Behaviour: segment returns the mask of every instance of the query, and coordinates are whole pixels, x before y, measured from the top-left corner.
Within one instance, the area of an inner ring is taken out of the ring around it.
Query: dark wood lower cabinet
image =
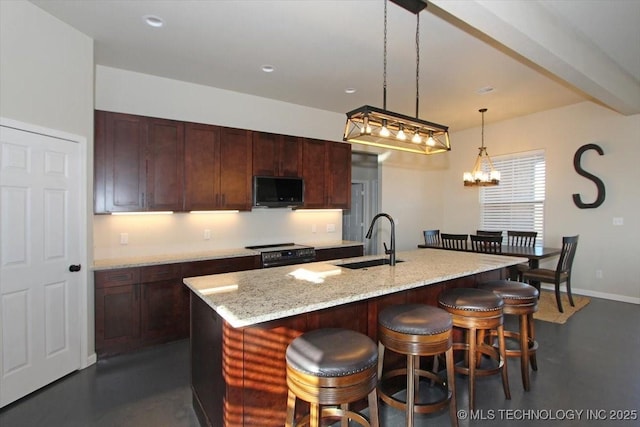
[[[316,261],[322,261],[339,259],[363,256],[363,245],[358,245],[354,246],[334,248],[316,249]]]
[[[189,290],[183,283],[183,278],[195,276],[253,269],[259,265],[259,256],[248,256],[222,259],[97,271],[95,273],[95,342],[96,352],[99,358],[115,355],[147,346],[189,337]]]
[[[442,289],[454,287],[475,287],[479,281],[504,278],[506,274],[505,270],[499,269],[481,275],[469,276],[392,294],[241,328],[234,328],[225,321],[197,295],[191,293],[191,368],[193,403],[194,409],[202,426],[227,427],[245,426],[273,427],[284,425],[286,412],[287,396],[285,352],[289,343],[296,337],[309,330],[328,327],[342,327],[362,332],[377,341],[377,318],[380,311],[388,305],[419,302],[437,305],[437,298]],[[404,357],[385,357],[385,366],[403,363]],[[299,405],[298,411],[306,410],[304,405]]]

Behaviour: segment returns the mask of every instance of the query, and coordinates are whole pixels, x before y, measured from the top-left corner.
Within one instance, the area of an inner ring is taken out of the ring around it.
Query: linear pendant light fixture
[[[419,105],[419,13],[427,4],[421,0],[391,0],[396,4],[415,14],[417,18],[416,31],[416,118],[386,110],[386,106],[387,24],[387,0],[384,1],[384,58],[383,91],[383,109],[366,105],[346,113],[347,118],[343,140],[347,142],[367,145],[427,155],[444,152],[451,150],[448,131],[448,127],[423,120],[418,118]]]
[[[481,147],[479,147],[479,153],[477,157],[473,168],[471,172],[465,172],[463,175],[464,186],[494,186],[499,184],[500,178],[500,171],[495,170],[492,162],[484,145],[484,114],[487,110],[487,108],[483,108],[479,110],[482,115]],[[483,166],[484,160],[486,160],[488,164],[489,169],[488,173]]]

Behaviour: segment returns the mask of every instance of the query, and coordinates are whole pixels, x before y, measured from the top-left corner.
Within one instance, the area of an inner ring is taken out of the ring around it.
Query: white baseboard
[[[94,352],[86,358],[85,363],[81,368],[82,369],[84,369],[96,363],[97,361],[97,354]]]
[[[601,292],[589,290],[581,289],[577,289],[572,287],[572,294],[581,295],[599,298],[617,301],[636,304],[640,304],[640,298],[637,298],[623,295]],[[543,289],[554,291],[555,289],[553,285],[542,285]],[[560,288],[562,292],[565,292],[564,288]]]

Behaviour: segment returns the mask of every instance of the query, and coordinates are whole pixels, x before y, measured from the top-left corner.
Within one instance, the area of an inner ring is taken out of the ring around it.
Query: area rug
[[[565,293],[561,293],[561,297],[564,313],[559,313],[557,306],[554,292],[543,290],[541,293],[538,306],[538,311],[533,315],[534,319],[556,323],[563,324],[575,313],[582,309],[590,302],[590,298],[583,296],[573,294],[573,298],[575,307],[572,307],[569,303],[567,295]]]

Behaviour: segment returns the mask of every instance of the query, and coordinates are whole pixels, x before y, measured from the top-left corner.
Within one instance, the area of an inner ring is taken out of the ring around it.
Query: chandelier
[[[426,6],[425,2],[413,0],[391,0],[396,4],[415,14],[417,18],[416,31],[416,118],[386,110],[386,92],[387,84],[386,80],[387,50],[387,0],[384,1],[384,40],[383,105],[382,109],[366,105],[346,113],[347,118],[343,141],[421,154],[434,154],[451,150],[450,145],[448,127],[427,121],[418,118],[419,104],[419,13]]]
[[[495,169],[484,145],[484,114],[487,110],[487,108],[483,108],[478,111],[482,114],[481,148],[479,146],[479,153],[471,172],[465,172],[463,176],[464,186],[494,186],[499,184],[500,178],[500,172]],[[488,170],[483,166],[485,159],[488,166]]]

